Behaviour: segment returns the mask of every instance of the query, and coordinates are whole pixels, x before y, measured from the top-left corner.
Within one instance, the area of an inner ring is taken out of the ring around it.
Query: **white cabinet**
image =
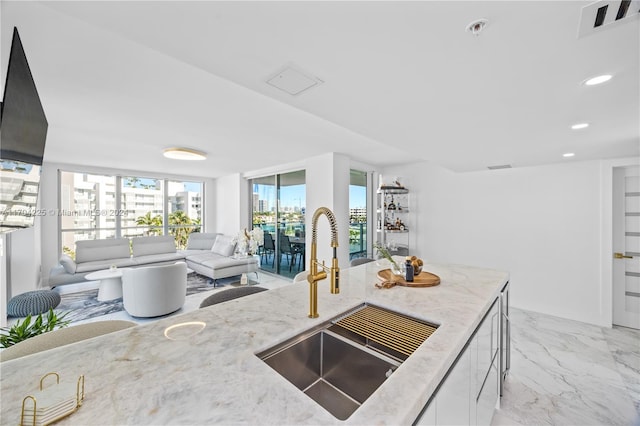
[[[486,425],[490,424],[499,396],[498,380],[499,328],[500,324],[499,317],[499,302],[496,300],[478,328],[474,339],[477,344],[477,359],[475,373],[472,378],[474,383],[473,390],[474,388],[475,410],[475,420],[473,423],[479,425]]]
[[[472,347],[469,346],[458,359],[456,363],[449,373],[438,391],[436,401],[436,425],[466,425],[470,424],[471,389],[470,384],[471,371],[470,366]]]
[[[439,386],[428,404],[414,424],[419,425],[490,425],[499,396],[498,378],[499,358],[498,344],[499,340],[499,304],[496,300],[472,336],[465,348]]]
[[[476,408],[476,425],[489,425],[491,422],[497,402],[499,397],[498,393],[498,366],[496,361],[491,366],[483,386],[475,404]]]
[[[437,411],[436,402],[435,397],[432,401],[431,400],[418,418],[414,423],[414,425],[419,426],[436,426],[436,421]]]
[[[405,256],[409,254],[409,232],[410,228],[409,217],[410,208],[409,205],[409,189],[397,187],[381,187],[377,193],[377,203],[376,207],[377,221],[376,231],[377,235],[376,241],[381,245],[387,248],[392,255],[398,255]]]

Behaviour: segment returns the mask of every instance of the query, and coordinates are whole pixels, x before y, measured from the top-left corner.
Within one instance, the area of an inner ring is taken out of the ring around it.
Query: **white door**
[[[613,323],[617,325],[640,329],[640,168],[636,166],[615,168],[613,175],[613,312]]]

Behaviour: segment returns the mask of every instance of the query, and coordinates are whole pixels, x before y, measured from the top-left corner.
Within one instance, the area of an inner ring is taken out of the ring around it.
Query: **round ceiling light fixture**
[[[575,155],[575,153],[569,152],[564,154],[563,153],[563,157],[567,158],[574,157]]]
[[[163,155],[167,158],[181,160],[206,160],[206,153],[194,149],[174,147],[175,148],[168,148],[163,150]]]
[[[578,123],[571,126],[572,131],[573,130],[578,130],[583,129],[589,127],[589,123]]]
[[[612,75],[606,74],[605,75],[601,75],[587,79],[582,83],[587,86],[592,86],[604,83],[612,79]]]
[[[484,29],[487,25],[489,21],[485,18],[481,18],[472,22],[466,27],[466,31],[469,32],[475,36],[478,36]]]

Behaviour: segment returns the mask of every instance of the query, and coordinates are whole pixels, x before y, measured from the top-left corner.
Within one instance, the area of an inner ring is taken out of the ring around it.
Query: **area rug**
[[[72,322],[76,322],[121,311],[124,309],[122,298],[106,301],[97,301],[98,289],[88,290],[65,294],[61,294],[61,302],[55,310],[59,313],[68,312],[64,319]],[[187,296],[201,292],[212,290],[214,289],[213,284],[209,284],[209,278],[196,273],[188,274],[187,283]],[[238,283],[239,277],[232,277],[218,280],[215,288]]]

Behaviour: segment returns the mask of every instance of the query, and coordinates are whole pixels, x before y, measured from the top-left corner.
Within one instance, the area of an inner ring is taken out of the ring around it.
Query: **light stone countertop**
[[[62,382],[76,381],[79,375],[85,374],[85,400],[80,410],[56,424],[94,425],[194,424],[335,424],[342,423],[254,355],[364,302],[368,302],[438,324],[439,328],[345,422],[351,424],[410,424],[417,416],[509,278],[507,272],[457,265],[425,264],[424,270],[440,276],[441,284],[435,287],[419,288],[396,287],[382,290],[375,288],[379,266],[373,263],[341,270],[340,295],[330,295],[328,279],[319,283],[318,296],[319,319],[308,319],[309,290],[306,284],[296,284],[260,293],[107,335],[0,364],[1,403],[0,424],[18,424],[22,399],[37,388],[41,376],[49,372],[59,372]],[[201,320],[207,325],[200,333],[175,340],[166,339],[163,331],[172,324]]]

